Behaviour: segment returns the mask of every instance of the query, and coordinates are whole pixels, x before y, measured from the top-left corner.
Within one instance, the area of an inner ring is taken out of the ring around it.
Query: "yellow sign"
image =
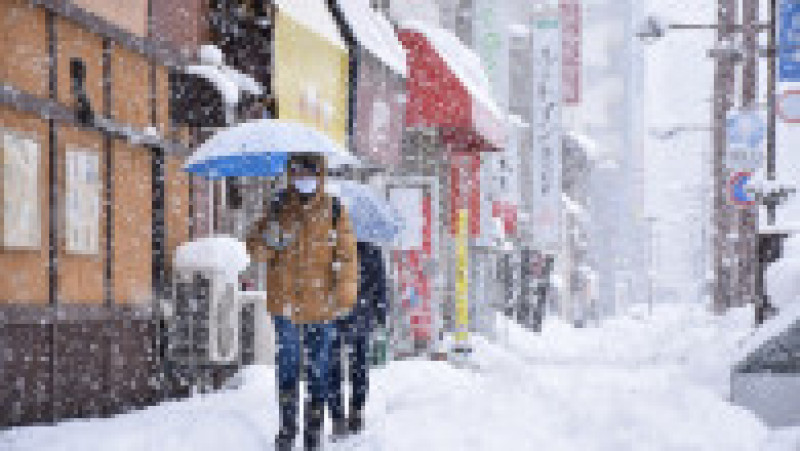
[[[468,274],[469,267],[468,240],[469,226],[467,209],[460,209],[458,212],[458,224],[456,240],[456,289],[455,306],[456,332],[455,337],[457,346],[466,344],[469,338],[469,315],[468,292]]]
[[[348,90],[348,55],[346,49],[297,21],[279,9],[276,15],[275,36],[275,69],[274,86],[278,104],[278,118],[302,123],[313,127],[326,134],[335,142],[344,147],[347,147]]]

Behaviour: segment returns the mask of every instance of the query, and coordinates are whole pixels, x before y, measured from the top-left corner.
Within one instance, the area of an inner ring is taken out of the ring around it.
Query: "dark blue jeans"
[[[335,334],[335,326],[333,322],[317,324],[296,325],[286,318],[281,316],[274,316],[277,348],[276,367],[279,397],[289,393],[298,393],[299,389],[301,356],[304,347],[304,357],[306,376],[308,387],[308,402],[313,406],[322,409],[326,400],[328,391],[328,377],[331,351],[331,347]],[[287,427],[291,429],[296,429],[296,425],[299,399],[295,395],[292,402],[281,403],[281,416]]]
[[[363,411],[368,393],[368,373],[369,369],[367,358],[368,353],[370,328],[367,320],[355,312],[346,317],[336,320],[336,332],[331,348],[332,356],[330,364],[330,381],[328,401],[331,417],[335,420],[345,419],[343,392],[344,374],[342,360],[342,347],[347,345],[347,355],[349,366],[349,377],[351,385],[351,396],[350,405],[351,411]]]

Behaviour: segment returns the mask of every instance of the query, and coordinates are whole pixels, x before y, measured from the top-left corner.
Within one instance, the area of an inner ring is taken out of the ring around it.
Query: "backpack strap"
[[[332,205],[332,225],[334,229],[338,229],[338,222],[341,215],[341,203],[339,199],[335,196],[331,196]]]
[[[286,190],[281,190],[274,195],[272,200],[270,201],[269,212],[271,218],[276,219],[281,212],[284,205],[285,205],[288,194]]]

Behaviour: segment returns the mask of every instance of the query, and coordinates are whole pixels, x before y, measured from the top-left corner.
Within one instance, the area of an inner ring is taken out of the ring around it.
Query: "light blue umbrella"
[[[370,186],[353,181],[336,179],[326,181],[326,191],[331,195],[338,197],[346,208],[352,223],[358,241],[368,242],[378,244],[387,244],[392,242],[402,229],[402,221],[386,200],[381,196]]]
[[[183,166],[185,171],[211,178],[234,176],[276,176],[285,172],[289,154],[306,153],[321,154],[325,156],[329,167],[338,167],[346,165],[359,165],[359,160],[350,154],[325,135],[303,124],[272,119],[259,119],[230,127],[216,133],[198,148]]]

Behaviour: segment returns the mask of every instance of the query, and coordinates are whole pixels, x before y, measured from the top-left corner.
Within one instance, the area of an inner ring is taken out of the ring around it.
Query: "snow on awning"
[[[187,74],[202,77],[210,82],[220,93],[224,103],[232,106],[239,102],[241,92],[246,92],[255,96],[263,95],[264,87],[252,77],[224,64],[224,59],[222,51],[214,45],[202,45],[199,51],[200,64],[186,66],[183,71]]]
[[[493,98],[489,80],[484,71],[480,58],[453,34],[449,31],[417,21],[409,21],[401,24],[400,38],[407,51],[407,59],[409,70],[409,96],[407,120],[411,126],[450,126],[471,128],[490,147],[501,149],[505,145],[507,125],[502,111]]]
[[[326,4],[325,0],[275,0],[275,4],[280,12],[284,13],[294,21],[320,36],[333,44],[337,47],[343,50],[347,50],[346,44],[343,39],[331,13]]]
[[[385,64],[398,75],[405,76],[407,71],[405,52],[396,35],[392,26],[383,14],[376,11],[370,6],[369,0],[340,0],[339,3],[345,18],[353,32],[357,41],[366,49]]]

